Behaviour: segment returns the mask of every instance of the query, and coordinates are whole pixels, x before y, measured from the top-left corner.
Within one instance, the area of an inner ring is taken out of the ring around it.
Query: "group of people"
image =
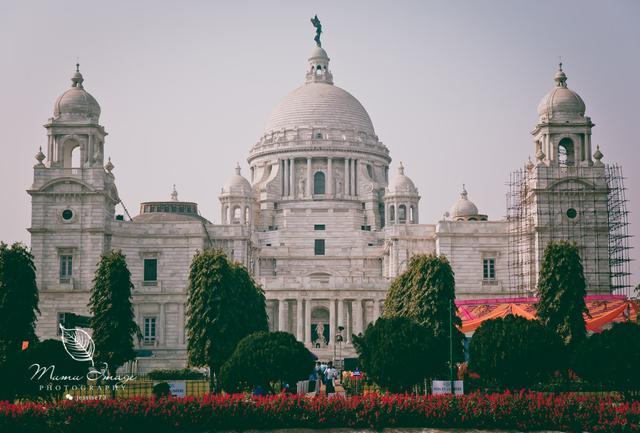
[[[326,394],[330,395],[335,393],[335,381],[339,376],[337,369],[333,367],[333,362],[329,361],[328,363],[317,361],[314,369],[309,378],[310,384],[315,382],[315,387],[314,391],[319,392],[321,388],[321,384],[325,384]]]

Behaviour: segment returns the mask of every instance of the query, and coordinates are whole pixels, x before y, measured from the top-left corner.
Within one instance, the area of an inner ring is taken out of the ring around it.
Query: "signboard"
[[[432,380],[432,395],[448,394],[452,393],[451,392],[451,381],[447,380]],[[457,379],[454,383],[454,387],[455,395],[464,395],[463,385],[463,381]]]
[[[171,394],[175,397],[185,397],[186,395],[186,381],[170,381],[166,383],[168,383],[170,388]]]

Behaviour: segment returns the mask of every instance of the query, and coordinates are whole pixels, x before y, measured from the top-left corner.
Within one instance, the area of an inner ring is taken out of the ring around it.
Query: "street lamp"
[[[343,340],[342,332],[345,328],[342,326],[338,326],[338,332],[335,336],[335,342],[340,344],[339,345],[339,354],[338,359],[340,359],[341,364],[341,369],[344,370],[344,368],[342,358],[342,353],[341,349]],[[334,346],[334,362],[336,361],[335,350],[335,343]]]

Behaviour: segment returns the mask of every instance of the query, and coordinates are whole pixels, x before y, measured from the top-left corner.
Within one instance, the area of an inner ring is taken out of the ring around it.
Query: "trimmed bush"
[[[402,392],[409,391],[414,384],[423,383],[425,378],[435,378],[438,374],[446,376],[449,354],[449,343],[441,338],[436,338],[427,326],[419,325],[409,318],[401,317],[392,318],[380,318],[373,324],[368,326],[362,337],[354,336],[353,341],[359,356],[361,366],[368,376],[378,385],[393,392]]]
[[[611,329],[590,336],[580,345],[576,351],[573,364],[576,372],[580,377],[594,384],[613,387],[614,389],[629,390],[640,390],[640,325],[632,322],[615,323]]]
[[[294,387],[298,381],[307,379],[314,367],[314,357],[308,349],[291,334],[286,332],[257,332],[246,337],[239,342],[236,349],[230,358],[222,367],[220,376],[223,389],[228,392],[234,392],[253,389],[258,386],[272,390],[274,383],[285,383]]]
[[[509,315],[505,317],[485,321],[475,332],[470,343],[470,354],[469,369],[480,376],[483,385],[494,386],[504,389],[523,389],[544,381],[557,369],[563,365],[564,353],[562,341],[558,335],[538,322],[513,315]]]

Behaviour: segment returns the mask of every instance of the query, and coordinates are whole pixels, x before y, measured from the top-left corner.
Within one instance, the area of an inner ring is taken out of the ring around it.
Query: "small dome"
[[[309,59],[313,59],[320,58],[329,60],[328,54],[327,53],[323,48],[319,46],[315,46],[312,51]]]
[[[478,208],[473,202],[468,199],[468,194],[464,185],[463,184],[463,189],[460,195],[460,199],[452,206],[449,213],[452,219],[462,219],[470,217],[475,217],[479,215]]]
[[[538,106],[538,113],[540,118],[564,120],[568,120],[583,117],[586,110],[586,105],[580,96],[575,92],[569,89],[566,83],[567,77],[562,68],[562,63],[555,76],[556,86],[548,93],[543,97]]]
[[[416,194],[417,190],[414,183],[409,177],[404,174],[404,168],[401,162],[398,168],[398,172],[391,180],[387,188],[389,194],[396,194],[407,193]]]
[[[227,182],[224,186],[222,190],[222,194],[228,194],[249,196],[253,194],[253,191],[251,185],[248,180],[241,175],[241,169],[238,163],[235,169],[235,173]]]
[[[79,64],[77,64],[75,74],[71,79],[72,83],[72,87],[61,95],[56,101],[54,105],[54,118],[61,118],[65,120],[70,120],[77,119],[98,122],[101,110],[99,105],[95,98],[86,91],[83,86],[83,77],[79,70]]]

